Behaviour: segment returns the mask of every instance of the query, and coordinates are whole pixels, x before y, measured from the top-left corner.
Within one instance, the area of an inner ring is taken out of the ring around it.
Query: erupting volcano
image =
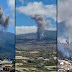
[[[10,23],[9,24],[9,20],[10,18],[8,14],[6,18],[4,18],[3,13],[2,7],[0,5],[0,31],[3,31],[3,29],[7,29]]]
[[[34,19],[37,25],[37,39],[41,39],[42,38],[44,34],[45,26],[50,24],[50,21],[47,20],[46,22],[45,19],[43,16],[39,15],[34,15],[36,16],[30,16],[32,20],[33,19]]]

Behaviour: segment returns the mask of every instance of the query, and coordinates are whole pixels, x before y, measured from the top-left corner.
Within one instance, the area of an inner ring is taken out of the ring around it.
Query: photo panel
[[[57,22],[58,28],[58,34],[57,32],[58,36],[57,38],[58,40],[58,45],[57,43],[58,50],[57,54],[58,52],[58,71],[71,72],[72,72],[72,8],[71,10],[72,4],[72,0],[58,0],[58,5],[57,6],[58,12],[57,16],[58,14],[57,20],[58,18]]]
[[[16,72],[56,72],[57,70],[57,37],[56,20],[56,2],[58,1],[54,0],[16,0],[16,52],[15,50],[16,57],[15,55],[16,62],[15,64]]]
[[[0,72],[8,72],[6,71],[10,72],[14,72],[15,68],[15,63],[14,65],[15,61],[15,0],[11,1],[13,0],[0,0]]]

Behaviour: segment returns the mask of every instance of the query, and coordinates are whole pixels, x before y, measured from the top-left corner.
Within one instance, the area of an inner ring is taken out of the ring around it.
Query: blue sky
[[[16,0],[16,9],[19,8],[19,9],[20,10],[16,10],[16,27],[19,27],[17,28],[24,26],[35,26],[36,25],[35,21],[30,18],[29,15],[26,14],[24,9],[24,13],[20,8],[21,7],[25,7],[29,8],[27,7],[29,3],[34,4],[32,3],[37,2],[39,6],[40,2],[41,2],[44,7],[50,5],[51,8],[54,8],[52,9],[50,9],[49,13],[51,10],[52,14],[53,14],[52,10],[53,11],[54,10],[54,14],[56,11],[56,6],[55,8],[56,4],[56,0]],[[55,17],[50,16],[46,17],[46,20],[50,20],[51,21],[51,25],[46,27],[51,28],[57,29],[56,28],[56,20],[53,18],[56,18],[56,14],[52,16],[54,16]],[[18,28],[17,30],[19,31]],[[53,6],[55,7],[52,7]],[[26,11],[27,11],[27,10],[26,9]]]
[[[23,26],[24,25],[25,26],[34,25],[35,23],[29,16],[21,13],[20,15],[17,10],[16,12],[16,26]],[[29,2],[33,2],[38,1],[36,2],[41,2],[45,5],[53,5],[51,4],[56,5],[56,0],[24,0],[24,2],[23,6],[26,6]],[[22,6],[22,3],[18,0],[16,0],[16,7]],[[55,26],[56,23],[53,19],[49,17],[49,18],[47,19],[52,20],[52,24],[54,24]],[[29,25],[29,23],[30,23],[30,24]]]
[[[14,9],[14,4],[15,0],[11,1],[13,0],[4,0],[6,1],[0,0],[0,5],[1,5],[4,12],[4,17],[6,17],[8,13],[10,16],[10,18],[12,21],[7,31],[10,32],[15,33],[15,25],[20,27],[21,26],[32,26],[36,25],[35,21],[31,19],[28,15],[21,13],[19,13],[16,9],[16,24],[14,24],[14,19],[15,21],[14,14],[15,10]],[[27,6],[28,4],[29,3],[39,2],[37,3],[42,2],[43,5],[56,5],[56,0],[16,0],[16,8],[22,6]],[[47,20],[51,20],[51,24],[53,25],[49,26],[48,27],[56,28],[56,22],[52,17],[49,17],[45,19]]]
[[[19,1],[24,1],[24,5],[28,5],[26,4],[30,2],[35,2],[35,1],[39,2],[43,2],[44,5],[48,5],[52,4],[56,5],[56,2],[58,1],[54,0],[16,0],[16,6],[21,6],[23,4]]]
[[[4,15],[5,18],[7,15],[10,15],[10,18],[11,22],[9,28],[8,27],[7,32],[15,33],[15,28],[14,24],[15,26],[14,21],[14,2],[11,3],[11,0],[0,0],[0,4],[2,8]],[[13,0],[13,1],[14,1],[15,0]],[[12,7],[13,7],[13,8],[12,9]]]

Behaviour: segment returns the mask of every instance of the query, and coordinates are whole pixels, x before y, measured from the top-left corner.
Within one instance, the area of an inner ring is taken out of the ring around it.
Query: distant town
[[[41,51],[16,51],[16,58],[15,56],[16,60],[16,65],[15,63],[16,68],[16,72],[49,72],[47,71],[52,72],[56,72],[57,70],[57,61],[56,52],[53,52],[53,54],[50,53],[50,55],[46,50],[45,52]]]

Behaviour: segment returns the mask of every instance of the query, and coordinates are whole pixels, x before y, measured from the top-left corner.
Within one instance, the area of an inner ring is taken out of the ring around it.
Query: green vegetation
[[[45,37],[44,35],[43,39],[39,40],[36,39],[36,33],[27,34],[19,35],[16,36],[16,56],[20,56],[30,58],[28,59],[16,59],[16,63],[21,63],[21,66],[20,64],[16,65],[17,70],[15,71],[20,72],[45,72],[56,71],[57,69],[56,65],[57,63],[57,59],[54,59],[57,57],[56,46],[56,31],[45,31]]]

